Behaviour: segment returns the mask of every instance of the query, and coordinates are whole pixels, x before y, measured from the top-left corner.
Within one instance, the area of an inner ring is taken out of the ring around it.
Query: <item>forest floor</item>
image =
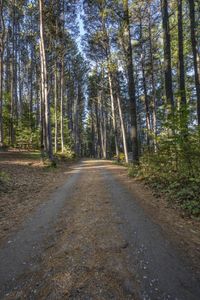
[[[133,299],[200,299],[200,233],[199,222],[184,218],[178,212],[168,206],[164,199],[155,198],[152,194],[144,185],[127,176],[127,171],[124,167],[115,165],[108,161],[84,160],[78,163],[68,165],[62,164],[55,170],[47,170],[42,167],[37,155],[0,153],[0,171],[6,172],[10,178],[0,192],[1,235],[0,252],[0,287],[0,299]]]
[[[64,183],[68,175],[65,171],[70,164],[69,162],[66,167],[66,162],[61,162],[58,164],[58,168],[52,168],[44,167],[39,152],[11,151],[4,152],[0,152],[0,230],[0,244],[8,234],[26,219],[29,214],[53,192],[56,188]]]

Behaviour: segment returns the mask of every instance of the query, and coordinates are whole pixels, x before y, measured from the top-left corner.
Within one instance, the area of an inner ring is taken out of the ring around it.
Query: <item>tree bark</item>
[[[132,141],[133,157],[133,161],[137,163],[139,159],[138,139],[137,132],[137,111],[136,104],[135,83],[134,77],[133,60],[132,50],[131,39],[130,28],[129,15],[129,11],[128,0],[123,0],[124,25],[124,33],[126,44],[125,46],[126,50],[126,59],[128,78],[128,88],[130,104],[130,108],[131,128],[131,137]]]
[[[105,44],[106,56],[107,64],[108,78],[109,88],[111,103],[112,122],[114,134],[115,144],[115,150],[117,158],[118,160],[119,158],[119,147],[118,143],[117,126],[116,122],[115,105],[114,91],[113,76],[111,69],[110,71],[111,56],[110,43],[108,34],[107,30],[103,16],[102,17],[102,26],[103,32],[105,36]]]
[[[197,101],[197,113],[198,125],[200,125],[200,64],[198,52],[197,47],[197,42],[196,31],[197,29],[195,19],[195,9],[194,0],[187,0],[189,1],[190,15],[190,24],[191,40],[193,56],[193,60],[195,77],[195,82]]]
[[[156,105],[156,93],[155,78],[154,71],[155,73],[154,66],[153,48],[152,39],[152,30],[151,11],[152,10],[148,9],[148,23],[149,41],[150,58],[151,74],[152,93],[153,94],[152,109],[152,118],[154,137],[154,141],[153,139],[154,147],[154,151],[158,150],[157,149],[156,141],[157,131],[157,124]]]
[[[57,146],[58,132],[58,128],[57,111],[58,94],[57,85],[58,85],[57,78],[57,63],[55,63],[55,67],[54,82],[54,116],[55,128],[54,145],[54,152],[57,153]]]
[[[47,153],[50,160],[53,161],[52,139],[51,127],[50,116],[50,103],[48,95],[48,85],[47,72],[46,55],[44,39],[44,29],[43,14],[43,10],[44,4],[43,0],[39,0],[40,21],[40,50],[41,70],[41,80],[42,94],[44,106],[44,110],[45,118],[44,117],[45,125],[46,149]]]
[[[143,36],[142,23],[142,19],[140,19],[140,42],[141,48],[140,46],[141,55],[141,59],[142,75],[142,79],[144,95],[145,104],[146,114],[146,123],[147,135],[146,133],[147,140],[147,144],[148,148],[150,146],[150,142],[149,133],[151,128],[150,127],[150,115],[149,100],[147,92],[147,86],[145,72],[145,54],[143,50]]]
[[[60,96],[61,100],[60,107],[60,126],[61,142],[61,151],[63,154],[64,150],[64,140],[63,123],[63,112],[64,114],[63,110],[64,94],[64,57],[62,57],[61,70],[61,87]]]
[[[164,70],[165,86],[165,90],[166,102],[171,108],[172,113],[174,110],[174,100],[172,82],[172,78],[171,59],[171,40],[169,24],[168,2],[168,0],[161,0],[162,16],[162,20],[164,36]]]
[[[106,159],[107,154],[106,145],[107,147],[107,142],[106,125],[106,121],[105,114],[103,108],[103,101],[102,92],[101,90],[98,99],[98,103],[100,114],[99,122],[100,124],[100,132],[101,140],[102,158],[105,159]]]
[[[179,89],[181,101],[181,105],[184,107],[186,104],[186,100],[185,81],[185,75],[184,58],[183,39],[183,33],[182,14],[182,0],[177,0],[178,10],[178,48],[179,66],[179,71],[178,69],[179,75]]]
[[[2,147],[4,142],[3,129],[3,110],[2,112],[3,104],[3,62],[4,44],[5,30],[3,14],[3,0],[0,0],[0,147]]]
[[[115,111],[114,98],[113,87],[113,83],[110,70],[109,69],[110,67],[108,66],[108,72],[109,88],[110,92],[111,106],[112,118],[112,122],[114,134],[115,142],[115,146],[117,159],[119,159],[119,153],[118,140],[117,133],[116,118]]]
[[[121,103],[120,92],[119,87],[118,80],[116,80],[117,88],[116,86],[117,92],[117,101],[119,113],[121,128],[123,144],[125,158],[125,162],[128,163],[128,152],[127,147],[126,132],[125,128],[123,115],[122,110]]]

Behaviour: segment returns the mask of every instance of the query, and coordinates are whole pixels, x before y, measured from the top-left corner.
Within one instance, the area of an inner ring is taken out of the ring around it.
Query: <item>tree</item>
[[[182,18],[183,20],[182,13],[182,0],[177,0],[178,12],[178,43],[179,55],[178,53],[179,59],[179,89],[181,101],[182,106],[185,107],[186,105],[186,99],[185,82],[185,73],[184,62],[184,58],[183,39],[183,29]]]
[[[195,18],[195,9],[194,0],[188,0],[189,4],[190,14],[190,25],[191,41],[192,47],[193,59],[195,78],[196,95],[197,99],[197,115],[198,125],[200,125],[200,67],[199,54],[197,48],[197,38],[196,34],[197,28]]]
[[[4,47],[5,29],[3,13],[3,0],[1,0],[0,3],[0,148],[3,144],[3,140],[4,142],[3,135],[3,119],[2,115],[3,111],[2,112],[3,104],[3,65]]]
[[[130,105],[131,127],[132,148],[133,150],[133,160],[134,162],[138,162],[139,156],[138,141],[137,132],[137,119],[136,102],[135,83],[134,79],[133,60],[132,52],[131,37],[129,19],[129,11],[128,0],[123,0],[123,32],[125,45],[124,46],[126,58],[126,62],[128,77],[128,86]]]
[[[45,145],[45,149],[47,152],[50,160],[52,161],[53,159],[52,140],[52,136],[50,118],[50,104],[48,88],[47,67],[46,56],[45,43],[44,22],[44,15],[43,17],[44,11],[44,4],[43,0],[39,0],[40,23],[40,51],[41,71],[41,88],[42,102],[44,106],[44,123],[45,139],[44,143]]]
[[[174,100],[172,83],[172,79],[171,60],[171,41],[170,28],[169,21],[168,4],[168,0],[161,0],[162,18],[163,29],[164,37],[164,68],[165,88],[165,93],[167,104],[170,105],[172,112],[174,111]]]

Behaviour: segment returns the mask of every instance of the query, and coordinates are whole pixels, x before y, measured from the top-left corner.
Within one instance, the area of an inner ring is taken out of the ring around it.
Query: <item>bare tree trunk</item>
[[[10,144],[13,146],[15,142],[15,132],[14,123],[15,113],[17,110],[16,108],[17,102],[16,96],[17,90],[16,84],[17,86],[16,78],[17,80],[16,71],[16,36],[15,38],[16,32],[16,13],[15,8],[16,10],[15,4],[15,0],[13,0],[12,3],[12,14],[11,12],[12,18],[12,50],[10,62],[10,72],[11,76],[10,87]]]
[[[197,28],[195,20],[195,9],[194,0],[187,0],[189,1],[190,15],[190,24],[191,36],[191,40],[193,55],[193,60],[195,76],[195,81],[197,100],[197,113],[198,125],[200,125],[200,64],[198,52],[197,47],[197,41],[196,32]]]
[[[137,137],[137,112],[136,103],[135,84],[134,75],[133,60],[130,29],[129,16],[129,11],[128,0],[123,0],[124,25],[125,50],[128,78],[128,86],[130,105],[131,130],[132,147],[133,151],[133,160],[134,162],[138,162],[139,158],[138,135]]]
[[[116,154],[118,160],[119,158],[119,150],[118,143],[117,130],[116,121],[115,108],[114,101],[113,84],[110,70],[109,69],[109,65],[108,68],[108,76],[109,84],[110,94],[111,104],[112,120],[113,128],[114,132],[115,144]]]
[[[150,142],[149,133],[151,128],[150,127],[150,116],[149,101],[147,91],[147,86],[145,72],[145,51],[143,51],[143,40],[142,19],[140,16],[140,43],[141,59],[142,75],[142,79],[144,95],[145,104],[146,114],[146,123],[147,135],[146,133],[147,140],[147,144],[148,148],[150,146]]]
[[[99,96],[98,99],[98,103],[100,115],[99,121],[100,125],[100,134],[101,146],[102,158],[105,159],[106,159],[107,155],[107,140],[106,123],[106,119],[105,114],[103,108],[104,105],[103,100],[102,94],[103,92],[101,91]]]
[[[174,110],[174,99],[173,94],[172,79],[171,60],[171,40],[169,24],[168,2],[168,1],[169,0],[161,0],[162,14],[162,19],[164,35],[164,67],[165,87],[165,92],[166,100],[167,104],[171,106],[172,113]]]
[[[3,10],[3,0],[0,0],[0,147],[4,146],[3,145],[4,140],[3,131],[3,117],[2,115],[3,113],[2,109],[3,105],[3,61],[4,45],[5,29],[4,25]]]
[[[48,85],[47,74],[46,55],[44,41],[44,34],[43,13],[43,0],[39,0],[40,21],[40,50],[41,70],[41,83],[43,100],[44,104],[45,116],[44,121],[45,119],[45,130],[46,140],[47,152],[50,160],[53,161],[52,139],[51,129],[50,116],[50,104],[48,94]]]
[[[41,82],[40,84],[38,83],[39,88],[40,90],[39,89],[40,103],[40,136],[41,150],[43,150],[43,152],[46,148],[46,141],[45,132],[44,127],[45,129],[44,114],[44,107],[43,98],[44,100],[43,95],[42,86]]]
[[[153,48],[152,41],[152,29],[151,12],[149,8],[148,13],[148,17],[149,21],[148,25],[149,39],[150,57],[151,73],[151,80],[153,96],[152,109],[152,118],[154,137],[154,141],[153,139],[154,147],[154,151],[158,150],[157,149],[156,141],[157,131],[157,124],[156,107],[156,93],[155,80],[154,71],[155,73],[154,66]]]
[[[61,84],[60,97],[61,101],[60,106],[60,127],[61,143],[61,151],[63,154],[64,150],[64,140],[63,123],[63,112],[64,114],[63,110],[64,94],[64,56],[62,56],[61,71]]]
[[[186,105],[186,100],[185,81],[185,73],[184,62],[183,43],[183,33],[182,14],[182,0],[177,0],[178,10],[178,48],[179,66],[179,71],[178,69],[179,75],[179,89],[181,100],[181,105],[184,106]]]
[[[57,111],[58,94],[57,87],[57,62],[55,65],[54,85],[54,116],[55,128],[54,145],[54,152],[57,153],[57,144],[58,132],[58,128]]]
[[[33,45],[31,42],[31,57],[30,72],[30,102],[29,106],[30,116],[30,128],[33,129],[33,69],[34,71],[33,64]]]
[[[126,163],[128,163],[128,153],[127,148],[126,133],[124,124],[123,113],[122,115],[121,101],[119,93],[119,90],[117,93],[117,101],[119,113],[120,119],[121,128],[122,134],[123,144],[125,159]]]
[[[14,145],[14,65],[13,61],[14,59],[12,54],[12,58],[10,62],[10,72],[11,76],[10,87],[10,141],[9,141],[11,145]]]

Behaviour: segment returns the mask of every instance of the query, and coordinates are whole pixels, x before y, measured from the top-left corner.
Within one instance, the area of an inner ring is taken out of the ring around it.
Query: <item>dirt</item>
[[[153,197],[151,192],[140,183],[136,182],[132,179],[128,179],[126,169],[108,162],[87,160],[72,166],[59,188],[42,201],[38,200],[37,205],[27,211],[28,215],[21,224],[18,230],[9,234],[0,247],[0,258],[3,263],[0,271],[1,299],[137,299],[199,299],[200,295],[199,282],[199,243],[200,239],[198,223],[183,219],[162,201]],[[62,169],[55,176],[59,177],[63,173]]]
[[[23,222],[27,217],[41,203],[45,201],[48,197],[56,188],[64,183],[68,175],[66,172],[67,168],[71,164],[59,163],[57,168],[45,168],[39,157],[38,153],[34,153],[13,151],[8,151],[6,152],[0,152],[0,171],[7,175],[3,181],[4,182],[0,182],[0,245],[5,237],[18,227],[17,226]]]
[[[198,266],[200,261],[200,221],[187,217],[183,213],[183,211],[173,206],[163,197],[155,197],[154,193],[143,181],[128,177],[126,168],[119,166],[114,165],[110,169],[115,178],[125,185],[128,190],[135,196],[135,200],[139,203],[148,215],[152,220],[160,225],[167,236],[167,238],[171,240],[171,242],[183,252],[185,252],[185,260],[189,256],[193,263],[194,268],[197,266],[198,271],[199,270]]]

